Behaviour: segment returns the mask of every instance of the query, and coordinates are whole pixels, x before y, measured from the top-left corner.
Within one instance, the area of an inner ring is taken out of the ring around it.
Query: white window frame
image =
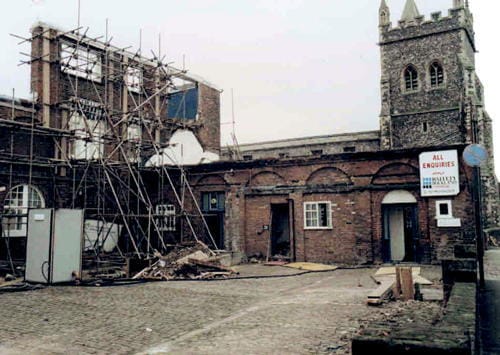
[[[175,205],[171,204],[164,204],[160,205],[156,205],[156,216],[157,214],[156,223],[159,231],[163,231],[172,232],[176,231],[176,210]]]
[[[450,200],[437,200],[436,203],[436,219],[451,219],[453,218],[452,205],[452,201]],[[440,205],[443,205],[441,204],[446,204],[448,207],[448,214],[445,215],[440,213]]]
[[[8,212],[8,214],[15,215],[20,215],[19,217],[13,216],[2,218],[2,236],[7,237],[27,237],[27,217],[22,215],[27,215],[30,208],[45,208],[45,201],[42,193],[34,186],[24,184],[26,185],[18,185],[9,190],[4,202],[4,213]],[[30,192],[36,194],[36,200],[30,195]]]
[[[100,55],[95,51],[89,50],[81,46],[77,48],[75,45],[67,43],[62,43],[60,53],[60,63],[62,72],[85,79],[95,81],[100,83],[102,80],[102,60]]]
[[[127,67],[124,80],[128,90],[135,93],[141,93],[141,90],[143,82],[143,71],[139,68],[132,66],[128,66],[130,67]]]
[[[316,201],[312,202],[304,202],[304,230],[328,230],[333,229],[332,222],[332,210],[330,201]],[[327,226],[320,226],[319,211],[319,205],[327,205],[327,211],[326,215],[327,221]],[[317,215],[312,215],[315,213]]]

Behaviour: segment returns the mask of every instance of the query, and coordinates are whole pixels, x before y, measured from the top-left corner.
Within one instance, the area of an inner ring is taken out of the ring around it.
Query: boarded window
[[[304,205],[304,229],[332,229],[331,216],[331,202],[305,202]]]

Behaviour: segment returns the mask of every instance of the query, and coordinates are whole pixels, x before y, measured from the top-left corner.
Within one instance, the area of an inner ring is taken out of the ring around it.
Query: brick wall
[[[435,198],[420,198],[418,163],[419,150],[396,151],[347,155],[284,161],[268,160],[249,162],[218,163],[190,169],[190,174],[199,181],[200,177],[217,171],[227,183],[226,218],[226,246],[235,251],[244,252],[248,256],[257,254],[266,255],[268,251],[270,231],[262,227],[270,224],[271,204],[286,204],[293,200],[293,220],[294,232],[291,236],[297,260],[356,264],[381,262],[383,230],[382,201],[389,192],[396,190],[407,190],[417,199],[418,215],[418,251],[423,263],[437,262],[444,258],[462,258],[473,252],[474,220],[470,212],[472,204],[470,188],[470,171],[461,163],[460,178],[461,193],[457,196],[449,197],[452,202],[453,216],[461,219],[462,228],[437,228]],[[304,229],[304,202],[330,202],[332,207],[332,228],[322,230]],[[198,184],[196,190],[208,188]]]

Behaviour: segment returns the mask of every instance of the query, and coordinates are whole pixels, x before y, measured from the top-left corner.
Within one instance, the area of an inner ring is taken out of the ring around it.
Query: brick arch
[[[333,167],[327,167],[325,168],[321,168],[311,173],[306,181],[306,185],[338,185],[340,184],[345,185],[352,184],[352,181],[349,175],[341,169]]]
[[[223,176],[216,174],[210,174],[212,175],[207,175],[203,176],[196,181],[195,186],[224,186],[228,185],[227,181],[225,180]]]
[[[384,166],[379,169],[377,173],[373,177],[371,183],[375,185],[400,184],[398,183],[419,183],[419,173],[417,168],[409,164],[405,163],[392,163]]]
[[[286,185],[286,180],[282,176],[274,172],[270,171],[264,171],[253,175],[247,183],[247,186],[271,186]]]

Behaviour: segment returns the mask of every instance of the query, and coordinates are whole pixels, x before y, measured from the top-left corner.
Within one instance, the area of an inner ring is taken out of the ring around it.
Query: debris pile
[[[222,265],[220,258],[212,251],[202,244],[198,244],[192,248],[177,249],[164,256],[155,252],[156,261],[135,275],[132,279],[176,280],[181,279],[203,280],[219,278],[224,278],[237,273],[234,269]]]

